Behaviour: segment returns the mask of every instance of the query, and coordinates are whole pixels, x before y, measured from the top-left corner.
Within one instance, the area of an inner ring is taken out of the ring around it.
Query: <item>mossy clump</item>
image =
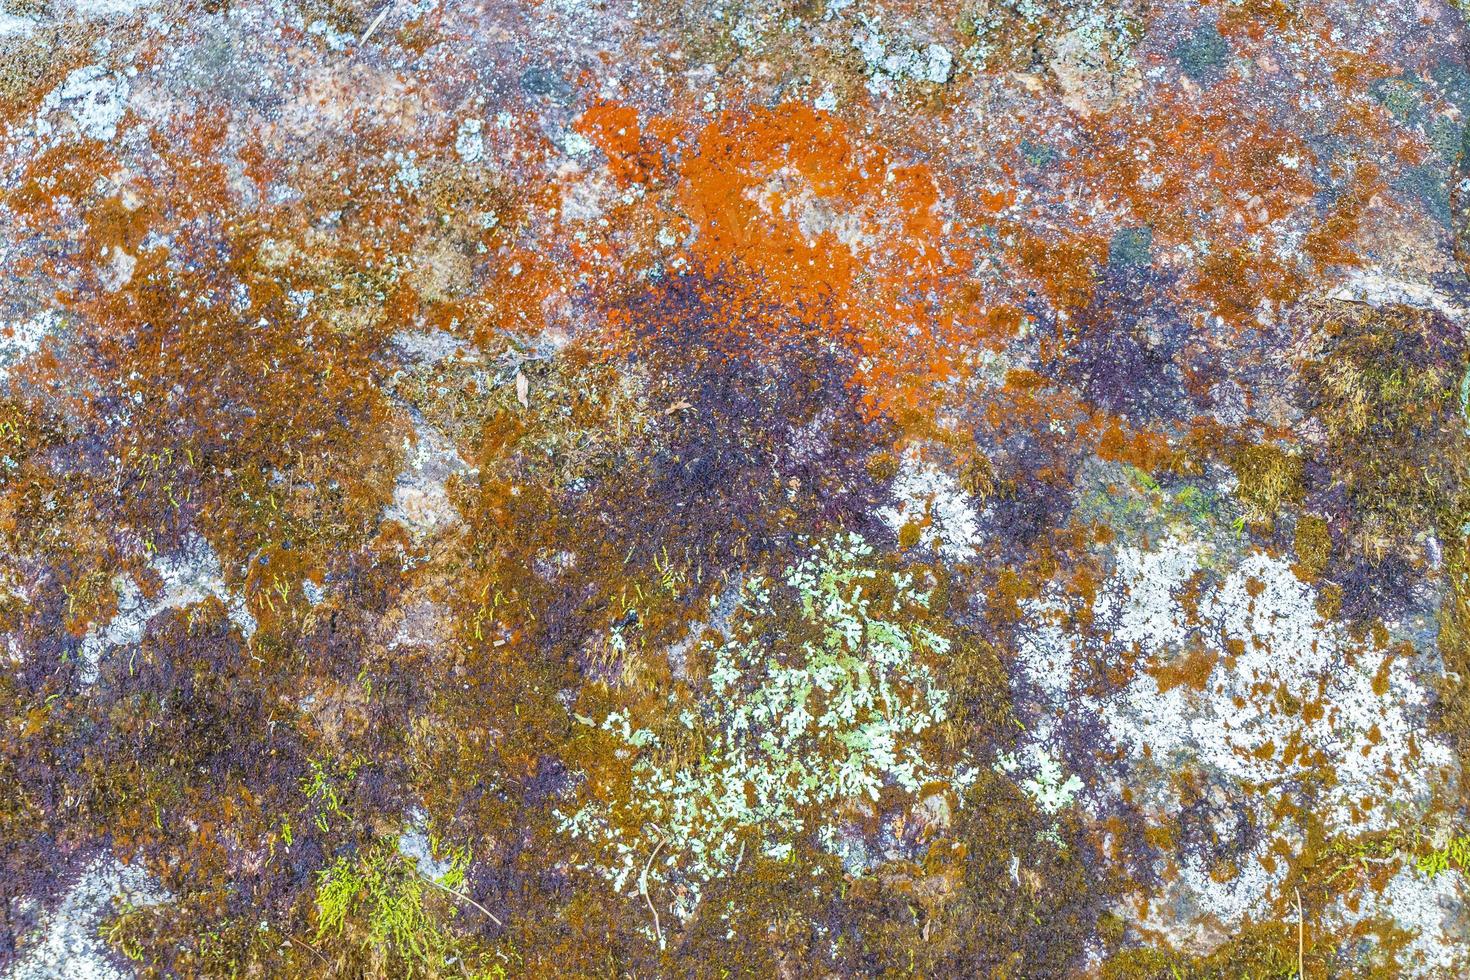
[[[982,452],[975,450],[961,455],[959,482],[964,490],[979,501],[983,501],[997,494],[1000,489],[996,469],[990,458]]]
[[[373,14],[371,5],[351,0],[298,0],[297,7],[304,20],[309,23],[319,20],[323,21],[336,31],[357,36],[361,36],[371,21]]]
[[[881,450],[872,454],[867,460],[866,467],[869,474],[875,481],[882,483],[889,483],[897,476],[900,464],[896,454],[887,450]]]
[[[1097,853],[1073,815],[1054,817],[1041,811],[1013,782],[994,772],[982,772],[965,796],[955,818],[953,837],[964,844],[952,888],[929,911],[922,941],[894,953],[914,952],[908,963],[891,957],[894,975],[942,977],[1056,977],[1077,975],[1089,950],[1096,950],[1099,937],[1098,923],[1109,903],[1118,896],[1119,882],[1102,869]]]
[[[898,538],[899,546],[904,549],[914,548],[920,542],[922,535],[922,529],[919,523],[912,521],[908,521],[899,529]]]
[[[49,12],[50,6],[49,0],[5,0],[0,6],[7,13],[20,17],[34,18],[44,16]]]
[[[1332,543],[1330,531],[1327,521],[1318,515],[1305,514],[1298,518],[1294,533],[1294,548],[1298,566],[1309,579],[1315,579],[1325,570],[1331,557]]]
[[[1467,498],[1467,370],[1465,346],[1458,327],[1434,312],[1404,307],[1377,309],[1359,304],[1327,303],[1314,305],[1307,313],[1308,349],[1301,371],[1314,414],[1326,431],[1326,461],[1347,499],[1335,523],[1345,556],[1359,572],[1356,580],[1344,577],[1322,593],[1352,605],[1365,577],[1401,582],[1411,568],[1437,572],[1446,592],[1439,606],[1438,649],[1448,671],[1437,710],[1437,728],[1455,742],[1463,759],[1470,748],[1470,554],[1467,550],[1470,504]]]
[[[0,38],[0,117],[11,116],[17,117],[41,102],[47,93],[52,82],[59,82],[66,68],[76,63],[81,49],[72,32],[45,25],[29,33]]]
[[[450,884],[436,885],[390,843],[381,840],[353,857],[342,856],[319,873],[316,893],[317,931],[315,942],[320,947],[343,943],[360,947],[366,961],[375,965],[374,973],[405,977],[420,976],[462,975],[462,971],[453,969],[457,942],[445,923],[456,911],[449,898]],[[455,866],[450,872],[462,880],[463,866]]]
[[[1311,408],[1326,431],[1329,466],[1347,491],[1353,512],[1345,537],[1350,548],[1374,562],[1391,553],[1423,556],[1422,533],[1435,531],[1448,541],[1459,528],[1455,516],[1467,432],[1459,395],[1465,368],[1463,345],[1454,326],[1434,313],[1402,307],[1379,310],[1357,304],[1340,303],[1320,305],[1309,314],[1311,355],[1301,368]]]
[[[1243,446],[1234,453],[1231,464],[1238,481],[1236,493],[1246,509],[1246,518],[1251,524],[1271,526],[1284,505],[1301,502],[1304,495],[1302,458],[1270,443]]]
[[[1287,980],[1307,973],[1298,974],[1297,939],[1295,926],[1284,923],[1269,922],[1250,926],[1206,955],[1194,955],[1165,947],[1145,946],[1125,950],[1108,960],[1098,974],[1103,980],[1222,980],[1226,978],[1249,977],[1253,980]],[[1314,957],[1306,966],[1319,961]]]

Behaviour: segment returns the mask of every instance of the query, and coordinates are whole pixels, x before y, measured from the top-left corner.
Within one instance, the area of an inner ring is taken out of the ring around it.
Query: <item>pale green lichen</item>
[[[562,816],[561,831],[599,846],[603,856],[585,866],[611,881],[619,893],[648,896],[650,887],[677,885],[674,912],[690,915],[708,883],[738,867],[748,844],[773,860],[788,857],[800,839],[811,834],[831,853],[841,851],[839,824],[846,804],[869,805],[889,791],[914,800],[932,783],[962,789],[974,776],[966,766],[943,766],[924,751],[919,736],[945,720],[948,696],[925,661],[946,654],[951,642],[914,620],[930,598],[908,574],[880,568],[862,537],[848,534],[809,554],[777,578],[747,581],[727,639],[705,647],[712,660],[705,692],[677,715],[680,725],[703,734],[704,753],[695,761],[667,766],[658,761],[658,737],[615,711],[597,727],[614,735],[622,751],[636,756],[627,785],[600,788],[599,799]]]
[[[1036,803],[1039,809],[1049,814],[1057,814],[1071,805],[1085,786],[1075,774],[1070,774],[1063,778],[1063,770],[1059,762],[1044,751],[1039,749],[1029,753],[1030,758],[1024,762],[1014,754],[1005,753],[998,757],[997,768],[1004,773],[1013,774],[1026,768],[1032,772],[1020,780],[1019,785]]]
[[[1104,4],[1089,0],[998,0],[979,5],[961,21],[963,30],[974,38],[974,42],[965,53],[968,58],[981,63],[1009,62],[1018,57],[1032,57],[1055,48],[1064,37],[1073,37],[1084,49],[1106,58],[1117,71],[1131,69],[1137,65],[1135,50],[1142,35],[1143,18],[1133,4]]]

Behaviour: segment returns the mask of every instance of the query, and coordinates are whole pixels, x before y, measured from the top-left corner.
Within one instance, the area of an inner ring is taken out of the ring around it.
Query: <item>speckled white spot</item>
[[[42,106],[43,115],[55,110],[64,111],[83,137],[107,142],[115,137],[118,125],[125,114],[131,85],[126,78],[110,72],[101,65],[90,65],[73,70],[60,85],[48,95]]]
[[[65,894],[57,908],[45,917],[35,936],[35,944],[23,946],[19,959],[6,975],[6,980],[123,980],[129,975],[114,966],[99,931],[99,926],[120,901],[142,907],[166,901],[169,895],[141,867],[124,865],[115,858],[109,857],[95,861]]]
[[[954,476],[910,452],[905,454],[892,488],[895,505],[879,509],[878,516],[896,532],[910,521],[922,524],[927,516],[929,523],[921,531],[921,541],[951,560],[964,561],[974,557],[980,540],[979,518],[973,500]]]

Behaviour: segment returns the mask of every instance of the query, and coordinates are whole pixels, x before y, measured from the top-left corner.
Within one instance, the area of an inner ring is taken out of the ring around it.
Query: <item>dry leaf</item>
[[[525,375],[518,370],[515,377],[516,391],[517,401],[524,407],[529,407],[529,382]]]
[[[666,415],[672,414],[677,411],[684,410],[692,410],[693,406],[688,400],[681,400],[670,405],[665,411]]]

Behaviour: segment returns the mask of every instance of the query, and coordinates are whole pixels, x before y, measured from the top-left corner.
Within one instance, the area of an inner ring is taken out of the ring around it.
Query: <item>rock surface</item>
[[[400,0],[3,0],[0,4],[0,797],[0,976],[812,976],[1464,976],[1470,973],[1470,280],[1466,277],[1470,41],[1456,3],[1349,0],[638,0]]]

